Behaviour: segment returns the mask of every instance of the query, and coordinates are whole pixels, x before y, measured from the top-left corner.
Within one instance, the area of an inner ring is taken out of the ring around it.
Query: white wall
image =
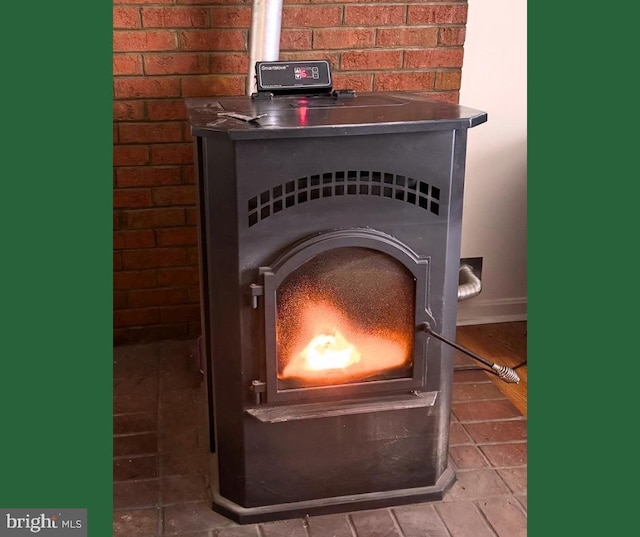
[[[469,0],[469,7],[459,104],[487,111],[488,122],[469,130],[462,233],[462,257],[483,257],[482,292],[476,297],[458,303],[458,324],[478,324],[526,319],[526,229],[527,201],[526,196],[527,166],[527,4],[526,0]]]

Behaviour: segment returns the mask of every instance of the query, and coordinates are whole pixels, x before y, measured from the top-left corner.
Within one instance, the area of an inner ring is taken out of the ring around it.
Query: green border
[[[87,508],[90,535],[112,535],[112,104],[112,4],[72,1],[61,3],[39,1],[3,5],[2,60],[2,188],[0,196],[0,227],[2,234],[0,385],[0,508]]]
[[[638,372],[637,313],[639,289],[635,282],[636,263],[633,250],[638,242],[638,148],[637,137],[638,104],[633,73],[637,64],[637,5],[625,5],[621,11],[591,5],[529,2],[529,75],[528,274],[529,396],[528,520],[530,536],[627,534],[637,523],[634,487],[637,480],[637,444],[634,431]]]

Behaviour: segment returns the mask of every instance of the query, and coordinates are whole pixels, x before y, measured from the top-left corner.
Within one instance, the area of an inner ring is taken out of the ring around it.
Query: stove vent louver
[[[248,225],[250,227],[276,213],[299,204],[323,198],[350,195],[370,195],[403,201],[419,207],[435,215],[440,214],[440,189],[423,181],[401,175],[377,171],[360,171],[351,170],[330,172],[303,177],[289,181],[265,191],[247,201]]]

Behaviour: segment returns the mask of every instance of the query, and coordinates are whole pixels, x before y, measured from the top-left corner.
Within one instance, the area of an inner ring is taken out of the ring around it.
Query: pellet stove
[[[467,129],[487,121],[484,112],[428,99],[416,93],[362,93],[331,91],[330,84],[320,88],[279,89],[250,96],[187,99],[187,105],[196,153],[201,266],[202,354],[208,387],[212,451],[215,455],[213,509],[240,524],[441,499],[456,478],[447,463],[453,365],[452,350],[420,328],[427,324],[446,336],[455,338],[460,242]]]

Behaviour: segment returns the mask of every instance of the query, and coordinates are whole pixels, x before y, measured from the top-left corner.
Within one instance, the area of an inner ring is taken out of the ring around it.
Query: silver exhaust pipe
[[[256,91],[255,70],[255,64],[259,61],[275,61],[279,60],[282,11],[283,0],[253,0],[251,25],[249,36],[249,62],[246,86],[246,94],[250,95]]]
[[[459,282],[457,300],[461,301],[469,299],[479,295],[482,289],[482,282],[474,272],[472,267],[466,264],[462,264],[459,269]]]

